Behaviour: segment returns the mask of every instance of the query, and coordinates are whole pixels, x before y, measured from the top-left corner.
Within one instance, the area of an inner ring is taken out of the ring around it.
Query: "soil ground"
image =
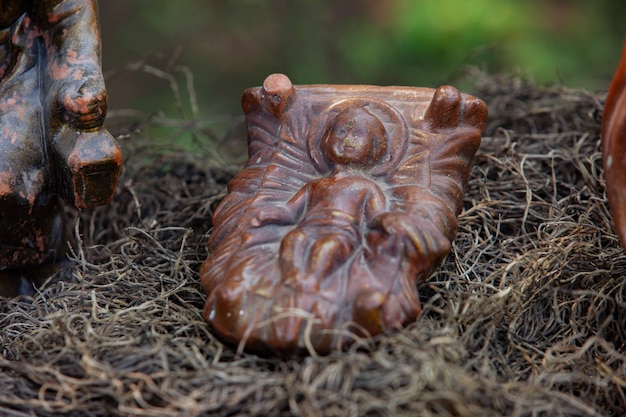
[[[415,323],[397,333],[357,342],[349,351],[304,358],[265,358],[238,353],[218,342],[200,315],[204,299],[197,272],[207,254],[205,245],[211,226],[211,214],[237,166],[221,166],[207,153],[163,152],[139,138],[124,139],[125,168],[112,204],[81,213],[75,228],[81,242],[73,257],[72,282],[51,282],[34,296],[0,301],[0,415],[13,416],[615,416],[626,416],[626,257],[615,233],[606,198],[601,161],[600,127],[604,95],[558,87],[539,87],[514,77],[492,77],[474,71],[475,93],[489,104],[490,118],[466,193],[458,234],[451,251],[439,270],[419,289],[425,311]]]

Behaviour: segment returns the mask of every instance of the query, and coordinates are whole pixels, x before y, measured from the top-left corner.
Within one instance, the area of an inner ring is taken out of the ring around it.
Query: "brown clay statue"
[[[457,219],[472,159],[480,143],[487,111],[484,103],[447,85],[438,89],[395,87],[313,85],[294,86],[284,74],[269,75],[262,86],[245,91],[242,104],[247,118],[250,156],[245,169],[229,183],[229,192],[214,213],[214,227],[209,240],[210,255],[201,268],[201,280],[208,295],[203,314],[223,341],[257,353],[324,353],[336,347],[346,347],[355,335],[374,335],[391,331],[415,320],[421,309],[416,284],[426,279],[447,254],[457,229]]]
[[[602,150],[607,192],[610,207],[622,245],[626,248],[626,41],[625,41],[620,62],[612,80],[605,103],[602,125]]]
[[[121,164],[121,152],[116,140],[102,127],[108,105],[100,63],[100,42],[96,0],[4,0],[0,12],[0,295],[6,296],[32,291],[32,283],[44,279],[68,251],[68,235],[64,222],[62,198],[79,209],[107,203],[112,196]]]

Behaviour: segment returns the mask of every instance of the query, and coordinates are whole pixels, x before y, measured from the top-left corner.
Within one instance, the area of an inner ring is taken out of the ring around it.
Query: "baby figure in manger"
[[[260,226],[268,224],[297,225],[282,239],[279,251],[279,262],[283,282],[300,291],[318,293],[322,281],[329,279],[354,254],[357,245],[361,245],[370,220],[387,210],[387,198],[379,185],[368,177],[368,168],[377,164],[386,154],[387,138],[384,126],[380,120],[362,107],[350,108],[340,113],[331,123],[321,143],[322,152],[335,166],[329,175],[308,183],[283,205],[266,207],[260,210],[253,224]]]

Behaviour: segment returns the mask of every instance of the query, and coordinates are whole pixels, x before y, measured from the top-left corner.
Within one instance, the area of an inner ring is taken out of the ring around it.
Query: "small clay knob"
[[[277,73],[269,76],[264,80],[262,90],[264,99],[268,101],[275,115],[278,116],[284,113],[293,99],[295,92],[293,85],[290,79],[284,74]]]

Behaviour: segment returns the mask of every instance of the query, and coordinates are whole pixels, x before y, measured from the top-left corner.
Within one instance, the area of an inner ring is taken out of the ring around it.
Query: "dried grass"
[[[51,283],[33,298],[0,300],[0,415],[13,416],[585,416],[626,415],[626,258],[614,232],[604,191],[599,134],[603,95],[560,88],[537,87],[513,77],[493,78],[475,71],[476,91],[489,104],[491,117],[466,195],[458,236],[443,266],[420,290],[425,312],[417,322],[397,334],[359,341],[350,351],[309,358],[264,358],[236,353],[215,339],[200,314],[204,298],[198,279],[198,269],[206,254],[205,244],[212,210],[223,194],[230,174],[197,156],[173,152],[161,155],[126,140],[127,167],[112,205],[83,213],[77,227],[82,239],[72,283]]]

